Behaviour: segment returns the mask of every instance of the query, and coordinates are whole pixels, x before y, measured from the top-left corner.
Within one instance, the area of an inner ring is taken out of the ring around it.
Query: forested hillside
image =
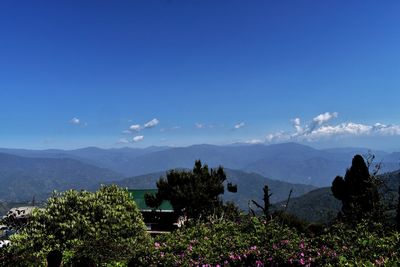
[[[34,158],[22,157],[8,154],[0,153],[0,200],[15,201],[26,201],[31,200],[35,195],[37,199],[46,199],[53,190],[82,189],[88,189],[93,190],[97,189],[99,183],[120,179],[122,175],[106,169],[87,164],[68,158]]]

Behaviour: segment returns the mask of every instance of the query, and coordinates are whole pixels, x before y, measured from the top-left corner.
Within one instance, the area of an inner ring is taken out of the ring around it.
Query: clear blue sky
[[[141,147],[156,145],[188,145],[196,143],[227,144],[234,142],[270,142],[291,141],[308,142],[327,146],[350,145],[398,149],[400,138],[400,1],[292,1],[154,0],[148,1],[1,1],[0,6],[0,147],[49,148],[71,148],[87,146],[112,147],[126,146]],[[295,118],[300,118],[300,128],[294,128]],[[153,127],[143,127],[154,118]]]

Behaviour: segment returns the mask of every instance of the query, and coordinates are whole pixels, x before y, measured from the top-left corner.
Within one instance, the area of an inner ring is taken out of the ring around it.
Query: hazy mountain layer
[[[87,164],[68,158],[30,158],[0,153],[0,200],[15,201],[24,201],[31,200],[35,195],[37,199],[46,198],[53,190],[57,190],[61,191],[69,189],[95,189],[99,183],[119,179],[123,176],[112,171]]]
[[[93,147],[74,150],[28,150],[0,149],[0,151],[12,154],[29,157],[63,158],[67,157],[114,171],[122,174],[126,177],[136,176],[176,168],[192,168],[195,160],[200,159],[205,163],[214,167],[221,165],[226,168],[243,170],[249,172],[255,172],[267,177],[292,183],[311,184],[317,186],[328,186],[336,175],[344,175],[346,169],[350,166],[352,157],[356,154],[366,154],[369,150],[365,148],[337,148],[320,150],[296,143],[285,143],[273,145],[234,145],[226,146],[204,145],[195,145],[187,147],[174,148],[168,147],[153,147],[142,149],[135,148],[103,149]],[[387,153],[380,151],[372,151],[377,157],[376,162],[383,161],[381,173],[395,170],[399,168],[400,153]]]

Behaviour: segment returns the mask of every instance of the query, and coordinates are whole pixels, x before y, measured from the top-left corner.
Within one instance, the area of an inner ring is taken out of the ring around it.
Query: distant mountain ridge
[[[281,143],[283,144],[266,145],[262,144],[254,145],[244,145],[239,144],[227,146],[205,145],[194,145],[186,147],[153,147],[141,149],[133,148],[102,149],[92,147],[73,150],[26,150],[0,149],[0,152],[30,157],[72,158],[96,166],[106,168],[122,174],[126,177],[137,176],[149,173],[158,172],[179,167],[186,168],[191,168],[195,160],[199,159],[213,167],[220,165],[226,168],[241,170],[248,172],[255,172],[267,177],[293,183],[310,184],[316,186],[327,186],[336,175],[343,175],[355,153],[366,154],[369,150],[365,148],[347,148],[317,149],[296,143]],[[393,171],[399,168],[400,153],[388,153],[376,150],[376,161],[384,161],[382,172]]]

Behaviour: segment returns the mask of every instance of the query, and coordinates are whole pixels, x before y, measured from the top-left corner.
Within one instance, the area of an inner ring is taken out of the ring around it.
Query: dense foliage
[[[331,188],[334,196],[338,199],[342,201],[342,215],[353,221],[364,217],[376,211],[379,204],[378,184],[375,180],[374,176],[370,175],[369,170],[362,156],[356,154],[352,161],[352,166],[346,172],[344,179],[340,176],[337,176],[332,183],[332,187]]]
[[[161,198],[170,200],[177,211],[188,214],[189,220],[180,228],[168,234],[151,237],[146,234],[141,214],[125,190],[114,186],[106,186],[94,193],[70,190],[63,193],[55,193],[48,201],[45,209],[35,211],[27,226],[17,234],[12,236],[12,245],[0,251],[0,266],[44,266],[46,253],[55,250],[62,251],[64,266],[68,266],[75,259],[91,259],[99,266],[126,266],[130,261],[131,266],[259,266],[398,266],[400,262],[400,233],[393,225],[373,217],[378,200],[376,183],[368,172],[368,168],[362,158],[355,156],[351,167],[347,172],[345,178],[337,177],[332,186],[333,194],[342,201],[344,216],[348,219],[354,219],[350,225],[348,220],[337,220],[325,225],[311,225],[281,211],[269,212],[269,189],[267,184],[264,188],[264,204],[257,204],[263,211],[263,216],[238,214],[238,210],[232,203],[223,205],[219,196],[223,193],[226,176],[222,168],[210,170],[198,160],[192,172],[180,171],[172,171],[157,184],[160,191],[156,198],[150,198],[152,206],[157,206]]]
[[[157,203],[161,203],[161,200],[169,200],[171,203],[175,211],[179,214],[184,214],[190,218],[198,218],[201,216],[209,215],[214,213],[222,207],[222,202],[220,195],[224,193],[224,182],[226,179],[226,175],[222,167],[216,169],[209,169],[207,165],[202,165],[201,161],[197,160],[192,171],[185,171],[173,170],[167,173],[167,178],[161,178],[157,183],[158,192],[155,198],[147,197],[146,203],[151,206],[157,206]]]
[[[268,221],[261,218],[245,216],[236,221],[216,219],[205,222],[199,222],[179,230],[170,235],[158,237],[155,241],[153,251],[147,258],[148,266],[338,266],[353,266],[394,265],[400,260],[399,247],[400,236],[397,232],[386,230],[379,224],[370,225],[365,221],[358,224],[355,228],[342,224],[338,224],[326,229],[317,236],[310,236],[282,222],[278,217]]]
[[[71,190],[61,193],[55,193],[48,201],[45,209],[35,211],[30,221],[24,230],[12,237],[12,244],[10,248],[9,260],[23,265],[28,264],[34,266],[40,265],[48,252],[56,249],[62,251],[67,262],[74,257],[88,257],[98,263],[104,263],[116,261],[125,261],[133,257],[140,257],[148,246],[150,239],[146,232],[142,217],[134,202],[129,197],[126,191],[116,186],[104,186],[95,193]]]

